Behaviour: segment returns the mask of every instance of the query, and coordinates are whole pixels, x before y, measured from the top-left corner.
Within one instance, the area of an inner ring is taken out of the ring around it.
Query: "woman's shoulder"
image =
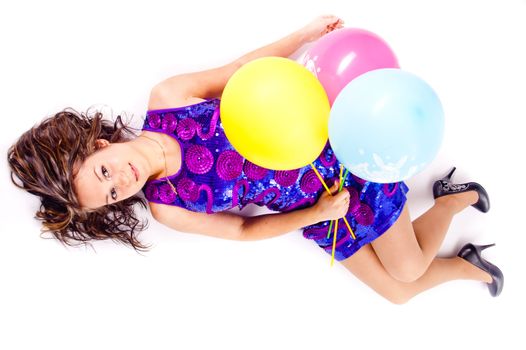
[[[149,208],[153,218],[161,223],[165,223],[169,218],[176,217],[180,220],[184,221],[188,216],[191,216],[192,212],[184,208],[178,206],[159,203],[153,202],[148,202]]]
[[[194,212],[181,207],[157,203],[149,202],[150,211],[154,219],[160,223],[181,232],[196,232],[196,227],[206,224],[207,219],[212,218],[212,215],[204,213]],[[205,231],[201,233],[207,233]]]
[[[148,111],[159,110],[177,108],[184,107],[206,101],[205,99],[194,97],[187,97],[179,96],[172,94],[168,94],[160,88],[154,88],[151,92],[148,104]]]

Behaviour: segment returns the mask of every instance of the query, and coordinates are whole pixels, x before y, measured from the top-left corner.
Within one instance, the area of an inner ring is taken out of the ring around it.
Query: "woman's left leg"
[[[467,192],[461,194],[438,198],[433,207],[412,223],[407,206],[405,206],[400,216],[393,226],[381,236],[372,242],[373,249],[388,272],[396,279],[406,282],[411,282],[423,275],[435,257],[444,239],[453,216],[478,200],[478,195],[474,192]]]
[[[430,261],[424,255],[416,237],[409,214],[409,211],[406,204],[396,222],[383,234],[372,242],[371,245],[375,253],[387,272],[397,280],[404,282],[411,282],[422,276],[429,266]]]

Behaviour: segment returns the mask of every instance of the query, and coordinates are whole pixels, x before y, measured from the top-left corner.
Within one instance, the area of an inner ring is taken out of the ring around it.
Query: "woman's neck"
[[[169,136],[161,133],[144,131],[140,136],[135,139],[139,151],[144,150],[144,155],[151,168],[149,179],[154,179],[163,178],[171,175],[179,171],[181,164],[181,151],[179,143],[176,140]]]

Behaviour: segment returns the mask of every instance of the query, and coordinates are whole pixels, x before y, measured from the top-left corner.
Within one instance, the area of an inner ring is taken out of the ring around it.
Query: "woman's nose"
[[[119,174],[117,181],[117,185],[120,187],[126,187],[130,184],[131,180],[130,176],[125,172],[123,171],[122,170]]]

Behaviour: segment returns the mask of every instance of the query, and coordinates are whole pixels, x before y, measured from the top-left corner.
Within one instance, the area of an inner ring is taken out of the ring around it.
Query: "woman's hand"
[[[307,25],[303,28],[301,30],[303,34],[305,42],[306,43],[314,41],[318,39],[324,35],[337,29],[342,28],[344,23],[342,19],[341,19],[336,16],[328,15],[320,16]]]
[[[316,217],[320,220],[318,221],[334,220],[338,219],[342,217],[347,213],[349,205],[349,192],[345,189],[338,193],[339,181],[336,181],[330,189],[332,196],[325,191],[323,193],[318,200],[316,204],[312,207],[316,214]]]

